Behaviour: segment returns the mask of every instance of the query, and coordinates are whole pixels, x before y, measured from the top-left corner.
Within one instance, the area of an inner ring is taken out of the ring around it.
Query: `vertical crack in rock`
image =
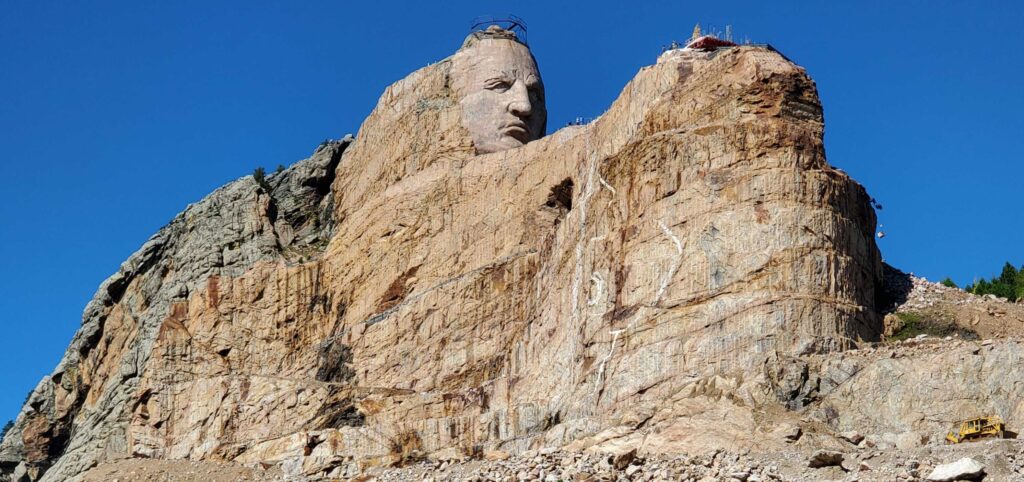
[[[654,306],[659,304],[666,289],[673,278],[682,261],[683,249],[682,243],[679,239],[665,224],[662,220],[658,220],[658,224],[663,233],[673,242],[676,250],[676,256],[673,257],[669,270],[662,279],[655,297]]]

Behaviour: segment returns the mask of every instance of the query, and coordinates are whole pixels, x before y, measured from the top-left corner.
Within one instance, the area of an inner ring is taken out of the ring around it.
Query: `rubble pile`
[[[920,448],[914,451],[900,451],[868,449],[842,451],[822,450],[807,452],[796,451],[767,454],[715,451],[699,456],[680,455],[675,457],[637,456],[635,451],[618,454],[576,453],[550,450],[532,451],[513,457],[498,453],[499,460],[472,460],[426,461],[402,468],[393,468],[366,474],[362,480],[385,482],[416,481],[473,481],[478,482],[501,481],[677,481],[681,480],[746,482],[765,481],[814,481],[825,480],[848,481],[991,480],[1020,480],[1024,475],[1024,448],[1016,441],[1003,440],[982,442],[958,447],[941,446]]]
[[[645,458],[637,457],[635,451],[618,454],[585,454],[546,450],[538,453],[532,452],[498,461],[481,462],[477,461],[426,462],[407,468],[389,470],[375,476],[372,480],[385,481],[427,480],[504,481],[508,480],[571,481],[610,481],[614,480],[657,481],[702,479],[750,481],[787,480],[781,475],[778,463],[725,451],[717,451],[700,456],[652,457]]]
[[[906,302],[897,306],[897,311],[907,311],[928,309],[941,304],[963,305],[968,304],[983,304],[987,306],[992,303],[1012,303],[1005,298],[990,294],[980,296],[969,293],[961,289],[929,281],[924,278],[909,275],[911,285]],[[1002,315],[1007,314],[1004,308]]]
[[[927,321],[956,326],[975,333],[981,338],[991,338],[1011,336],[1024,336],[1024,304],[1011,302],[1006,299],[990,294],[979,296],[916,276],[911,273],[905,273],[886,265],[884,271],[885,296],[886,300],[883,306],[887,314],[884,321],[886,336],[890,336],[903,326],[902,317],[910,315]]]

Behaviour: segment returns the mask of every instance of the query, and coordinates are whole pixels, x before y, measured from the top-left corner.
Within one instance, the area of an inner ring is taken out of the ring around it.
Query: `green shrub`
[[[900,312],[895,315],[900,318],[903,323],[903,327],[889,338],[890,341],[898,341],[913,338],[922,334],[938,337],[955,336],[968,340],[974,340],[979,338],[976,332],[970,329],[959,326],[954,323],[935,318],[930,315],[913,312]]]
[[[0,431],[0,440],[2,440],[6,435],[13,427],[14,426],[14,422],[10,420],[9,419]]]
[[[271,189],[269,185],[266,181],[266,175],[265,171],[263,167],[258,167],[253,171],[252,175],[254,179],[258,185],[268,192],[271,192]]]
[[[941,284],[952,288],[959,288],[956,284],[951,278],[947,277],[945,279],[941,281]]]

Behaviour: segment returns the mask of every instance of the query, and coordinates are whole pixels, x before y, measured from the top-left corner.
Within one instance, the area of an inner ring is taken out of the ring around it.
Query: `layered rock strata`
[[[423,457],[566,446],[585,449],[622,443],[650,452],[676,452],[715,443],[761,443],[749,435],[758,422],[750,408],[769,401],[767,365],[785,357],[837,350],[880,337],[881,325],[875,306],[883,268],[873,239],[875,216],[863,188],[824,161],[822,112],[813,83],[803,70],[768,48],[740,47],[713,52],[673,51],[639,72],[605,114],[588,125],[569,127],[519,148],[476,156],[451,84],[452,59],[426,67],[388,88],[349,149],[330,143],[300,166],[317,165],[314,182],[289,171],[259,187],[249,178],[230,184],[176,218],[102,286],[63,362],[37,389],[2,447],[34,481],[74,478],[100,461],[123,456],[228,460],[279,465],[290,476],[346,476],[367,467]],[[718,440],[688,436],[688,425],[696,413],[731,421]],[[762,387],[745,393],[729,387]]]

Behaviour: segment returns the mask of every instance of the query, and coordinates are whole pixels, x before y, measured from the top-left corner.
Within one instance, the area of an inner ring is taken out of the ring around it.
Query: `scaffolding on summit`
[[[509,14],[503,15],[485,15],[476,17],[471,21],[470,28],[471,32],[483,31],[493,26],[496,26],[504,30],[513,32],[518,40],[524,44],[528,44],[527,37],[527,24],[523,19],[515,15]]]

